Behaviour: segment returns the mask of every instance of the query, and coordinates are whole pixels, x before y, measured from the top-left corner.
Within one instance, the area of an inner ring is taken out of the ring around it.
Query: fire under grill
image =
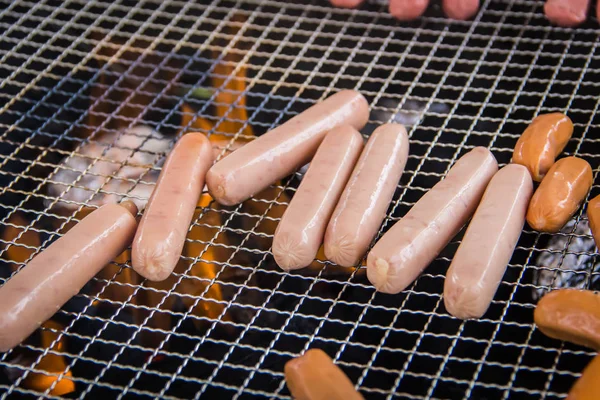
[[[554,28],[544,19],[541,0],[485,0],[472,22],[446,20],[437,2],[422,20],[401,24],[388,15],[386,4],[370,3],[357,10],[332,9],[326,1],[297,2],[216,0],[208,4],[186,1],[2,1],[0,16],[0,282],[7,279],[95,207],[127,197],[143,207],[151,191],[166,153],[181,134],[192,131],[205,132],[220,157],[344,87],[361,91],[371,103],[371,119],[363,134],[368,135],[380,123],[397,121],[409,127],[411,154],[381,232],[385,231],[446,173],[455,160],[476,145],[491,148],[501,165],[509,162],[518,136],[537,113],[565,111],[575,123],[575,132],[564,153],[586,158],[594,169],[595,183],[590,196],[599,195],[600,133],[600,59],[598,22],[594,17],[577,29]],[[446,313],[441,296],[445,272],[460,240],[452,242],[410,289],[393,296],[376,293],[361,268],[343,268],[327,263],[322,255],[306,270],[285,274],[276,266],[269,248],[275,228],[303,174],[299,171],[239,206],[223,208],[206,195],[201,197],[177,271],[165,282],[147,282],[131,270],[128,251],[117,258],[22,345],[0,356],[0,394],[5,397],[123,398],[127,397],[208,398],[289,397],[282,375],[285,362],[312,347],[322,348],[331,355],[366,398],[499,399],[562,398],[593,354],[588,349],[546,338],[533,325],[533,310],[540,295],[556,286],[599,288],[600,261],[589,232],[584,208],[559,235],[538,234],[526,227],[490,310],[481,321],[459,321]]]

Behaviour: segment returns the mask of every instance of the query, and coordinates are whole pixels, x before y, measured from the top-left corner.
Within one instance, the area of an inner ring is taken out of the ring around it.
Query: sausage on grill
[[[447,272],[444,289],[444,300],[447,311],[456,317],[464,319],[481,317],[487,310],[501,281],[523,228],[527,207],[533,191],[532,179],[527,169],[521,165],[509,164],[494,175],[489,183]]]
[[[469,152],[456,162],[442,181],[438,183],[419,200],[404,217],[393,226],[374,246],[367,259],[367,272],[368,278],[378,291],[386,293],[397,293],[403,290],[415,280],[459,231],[476,209],[488,183],[498,169],[497,162],[490,151],[482,147],[478,147]]]
[[[331,96],[264,135],[247,144],[215,164],[208,172],[206,180],[209,192],[215,200],[224,205],[234,205],[240,203],[266,188],[276,181],[290,174],[309,161],[328,132],[339,125],[349,125],[360,130],[367,122],[369,114],[368,102],[360,93],[350,90],[344,90]]]
[[[597,400],[600,392],[600,355],[596,355],[584,370],[581,376],[570,390],[566,400]]]
[[[531,123],[518,139],[513,152],[512,162],[526,166],[535,181],[540,182],[555,162],[556,157],[562,152],[572,135],[573,131],[573,124],[569,117],[560,113],[551,113],[537,116]]]
[[[293,397],[298,400],[360,400],[364,398],[355,389],[353,384],[340,368],[336,366],[328,355],[320,349],[310,349],[303,355],[287,362],[284,367],[284,372],[286,383]]]
[[[417,18],[421,16],[426,10],[429,4],[429,0],[390,0],[389,5],[389,11],[396,19],[403,20],[412,20]]]
[[[93,277],[107,264],[122,252],[131,242],[137,226],[134,216],[138,209],[132,202],[125,202],[122,206],[111,204],[104,206],[90,214],[28,263],[25,267],[5,283],[0,289],[0,352],[8,351],[23,341],[44,322],[51,317]]]
[[[299,187],[284,214],[278,226],[274,236],[272,249],[275,260],[282,269],[289,270],[306,267],[313,261],[323,240],[328,221],[350,175],[363,146],[363,140],[361,134],[351,126],[344,125],[330,132],[319,147]]]
[[[591,187],[593,182],[593,175],[591,167],[587,161],[577,157],[567,157],[556,162],[550,169],[537,189],[530,202],[527,214],[528,224],[537,231],[554,233],[559,231],[569,220],[580,207]]]
[[[458,20],[467,20],[474,16],[477,12],[479,8],[479,0],[443,0],[442,4],[445,14],[450,18]]]
[[[356,265],[364,255],[380,227],[403,172],[407,160],[409,147],[408,137],[404,126],[399,124],[386,124],[377,128],[370,137],[358,161],[333,213],[325,234],[324,247],[326,258],[342,266],[348,267]]]
[[[587,211],[588,218],[591,231],[597,247],[600,249],[600,194],[588,202]]]
[[[534,320],[539,330],[547,336],[556,339],[570,342],[595,349],[600,351],[600,296],[593,291],[576,289],[560,289],[548,293],[538,302],[534,314]]]
[[[558,25],[566,27],[573,27],[583,23],[586,19],[590,1],[588,0],[547,0],[544,6],[545,15],[549,21]]]
[[[211,143],[202,133],[188,133],[179,140],[171,152],[163,167],[155,188],[143,215],[132,246],[132,265],[135,271],[147,279],[154,281],[161,281],[167,278],[173,271],[180,257],[193,215],[199,198],[203,190],[205,175],[213,160]]]

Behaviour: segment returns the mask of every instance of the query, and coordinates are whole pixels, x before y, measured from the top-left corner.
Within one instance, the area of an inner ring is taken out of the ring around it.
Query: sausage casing
[[[582,23],[586,20],[590,2],[589,0],[546,0],[544,7],[545,14],[548,20],[560,26],[567,27],[573,27]]]
[[[179,260],[196,206],[204,186],[204,177],[213,160],[212,155],[212,148],[208,139],[202,133],[188,133],[179,140],[169,155],[163,167],[155,188],[144,212],[132,246],[132,265],[135,271],[147,279],[154,281],[161,281],[165,279],[171,274]]]
[[[537,304],[534,314],[534,320],[538,328],[546,335],[553,338],[600,350],[600,295],[588,290],[572,289],[559,289],[546,294]]]
[[[587,214],[591,231],[595,241],[597,247],[600,249],[600,195],[594,198],[588,202],[587,209]]]
[[[442,4],[445,14],[450,18],[458,20],[467,20],[474,16],[477,12],[479,8],[479,0],[443,0]]]
[[[0,289],[0,351],[7,351],[20,343],[32,333],[45,321],[51,317],[93,277],[107,264],[121,253],[131,242],[137,226],[136,220],[127,208],[114,204],[108,204],[90,214],[28,263],[25,267],[4,284]]]
[[[340,368],[336,366],[328,355],[320,349],[310,349],[302,356],[292,359],[285,364],[284,371],[286,383],[293,397],[298,400],[361,400],[363,398],[355,389],[353,384]]]
[[[556,158],[564,149],[572,135],[573,131],[573,123],[566,115],[559,113],[551,113],[537,116],[518,139],[513,152],[512,162],[523,165],[528,168],[534,181],[540,182],[555,162]]]
[[[403,172],[407,160],[409,146],[407,133],[403,125],[397,124],[386,124],[379,127],[373,132],[360,156],[358,161],[333,213],[325,234],[324,245],[325,254],[328,259],[341,266],[348,267],[356,265],[364,255],[380,227]]]
[[[498,169],[497,162],[490,151],[482,147],[477,147],[459,159],[443,180],[438,183],[419,200],[404,217],[397,222],[375,245],[367,257],[367,277],[377,290],[386,293],[397,293],[403,290],[415,280],[459,231],[473,213],[481,198],[489,181]]]
[[[429,0],[389,0],[389,11],[392,16],[399,20],[406,21],[415,19],[421,16],[426,10],[429,4]]]
[[[313,261],[323,240],[328,221],[350,175],[363,147],[363,138],[357,130],[350,126],[345,125],[330,131],[319,147],[298,189],[294,195],[279,224],[274,236],[272,250],[277,263],[284,271],[306,267]]]
[[[521,165],[510,164],[496,172],[489,183],[447,272],[444,289],[444,300],[447,311],[456,317],[464,319],[481,317],[487,310],[501,281],[523,228],[527,207],[533,191],[532,179],[527,169]]]
[[[596,355],[584,370],[581,376],[570,390],[566,400],[597,400],[600,392],[600,355]]]
[[[593,178],[592,170],[588,162],[580,158],[574,157],[568,157],[557,161],[550,169],[531,199],[527,214],[527,221],[530,226],[537,231],[554,233],[559,231],[577,211],[592,186]]]
[[[242,147],[215,164],[207,174],[206,181],[209,192],[215,200],[224,205],[234,205],[240,203],[309,162],[326,134],[335,127],[342,125],[349,125],[360,130],[367,122],[369,114],[368,102],[360,93],[350,90],[345,90],[335,94],[315,105],[276,128]]]

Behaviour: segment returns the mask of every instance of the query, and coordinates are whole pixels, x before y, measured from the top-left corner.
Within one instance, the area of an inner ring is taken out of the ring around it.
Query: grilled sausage
[[[584,370],[580,378],[579,378],[571,389],[566,399],[567,400],[597,400],[600,392],[600,355],[596,355]]]
[[[272,249],[275,260],[282,269],[287,270],[302,268],[308,266],[314,259],[322,242],[329,219],[357,160],[363,147],[363,140],[361,134],[351,126],[342,126],[331,131],[323,141],[311,163],[308,170],[280,222],[274,236]]]
[[[442,4],[445,14],[450,18],[458,20],[467,20],[474,16],[477,12],[479,8],[479,0],[443,0]]]
[[[355,8],[362,4],[364,0],[331,0],[331,3],[333,6],[347,8]]]
[[[208,139],[202,133],[188,133],[181,138],[174,147],[164,165],[153,193],[143,215],[132,246],[132,265],[135,271],[147,279],[154,281],[161,281],[167,278],[172,272],[180,257],[193,215],[204,185],[204,177],[213,160],[212,155],[212,148]]]
[[[286,383],[293,397],[298,400],[361,400],[363,398],[355,389],[353,384],[340,368],[335,365],[332,360],[326,353],[319,349],[310,349],[303,355],[287,362],[284,367],[284,372]]]
[[[523,228],[527,207],[533,191],[532,179],[527,169],[521,165],[509,164],[494,175],[489,184],[447,272],[444,289],[444,300],[446,308],[450,314],[462,319],[482,317],[487,310],[501,281]]]
[[[567,157],[556,162],[551,168],[537,189],[530,202],[527,214],[527,220],[530,226],[537,231],[554,233],[559,231],[568,221],[580,207],[591,187],[593,182],[592,170],[588,162],[580,158],[574,157]]]
[[[597,247],[600,249],[600,195],[594,198],[588,202],[587,210],[587,214],[591,231],[595,241]]]
[[[523,165],[527,167],[535,181],[540,182],[554,163],[556,158],[564,149],[572,135],[573,131],[573,123],[566,115],[559,113],[553,113],[537,116],[519,138],[515,146],[513,154],[512,162]]]
[[[326,231],[324,243],[325,254],[328,259],[342,266],[348,267],[356,265],[364,255],[375,236],[384,218],[407,161],[409,145],[407,133],[403,125],[397,124],[386,124],[377,128],[370,137],[361,155],[334,211]]]
[[[417,202],[406,215],[391,228],[374,246],[367,259],[367,277],[378,291],[386,293],[397,293],[403,290],[415,280],[459,231],[473,213],[481,198],[489,181],[498,169],[497,162],[490,151],[482,147],[477,147],[458,160],[448,173],[445,179],[438,183]]]
[[[429,0],[390,0],[389,5],[389,11],[392,16],[399,20],[412,20],[417,18],[421,16],[426,10],[429,4]]]
[[[0,288],[0,352],[8,351],[23,341],[45,321],[51,317],[93,277],[107,264],[122,252],[131,242],[137,226],[135,219],[130,210],[137,212],[135,205],[127,203],[124,207],[114,204],[106,205],[88,215],[84,219],[33,259],[21,270]]]
[[[325,136],[331,129],[344,124],[360,129],[366,124],[369,114],[368,102],[360,93],[350,90],[345,90],[331,96],[322,102],[315,105],[264,135],[247,144],[215,164],[208,172],[206,179],[209,192],[215,200],[224,205],[232,205],[240,203],[266,188],[274,182],[290,174],[310,160]]]
[[[600,296],[592,291],[576,289],[559,289],[546,294],[537,304],[534,314],[534,321],[542,333],[549,337],[600,350]]]
[[[549,21],[558,25],[565,27],[573,27],[583,23],[586,19],[590,1],[588,0],[547,0],[544,6],[545,15]]]

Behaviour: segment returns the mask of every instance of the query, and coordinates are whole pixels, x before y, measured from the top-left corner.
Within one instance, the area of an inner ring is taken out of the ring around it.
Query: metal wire
[[[220,157],[240,143],[275,126],[343,87],[359,90],[369,99],[372,111],[366,135],[379,123],[410,120],[411,148],[408,164],[380,233],[388,229],[471,148],[482,145],[492,149],[501,165],[509,162],[517,137],[536,114],[555,111],[568,113],[576,130],[564,153],[587,158],[594,170],[595,181],[590,197],[599,194],[598,173],[600,56],[598,48],[599,31],[594,17],[577,29],[553,27],[544,20],[541,0],[485,0],[472,22],[446,20],[437,3],[417,22],[401,23],[388,16],[385,4],[369,3],[357,10],[338,9],[317,1],[290,4],[271,0],[215,0],[208,4],[185,1],[4,1],[0,16],[0,230],[1,278],[3,282],[75,222],[96,196],[115,195],[141,200],[132,187],[153,182],[145,172],[158,172],[164,151],[142,150],[152,139],[140,137],[137,149],[120,145],[128,128],[147,124],[172,143],[184,132],[195,130],[226,139],[217,146]],[[562,398],[592,355],[591,351],[544,337],[533,325],[534,290],[546,289],[534,279],[534,271],[557,270],[535,262],[543,251],[560,257],[561,272],[579,273],[565,261],[570,254],[592,258],[586,279],[590,287],[598,259],[593,251],[574,253],[568,243],[591,238],[574,230],[587,219],[581,209],[572,230],[558,234],[569,238],[564,249],[547,248],[551,235],[540,235],[526,227],[487,316],[477,321],[459,321],[447,315],[441,298],[444,276],[460,235],[406,292],[393,296],[376,293],[364,276],[364,268],[342,270],[321,259],[308,271],[285,273],[276,267],[269,246],[273,229],[301,177],[299,173],[274,185],[270,193],[230,209],[210,201],[198,209],[179,268],[163,287],[131,277],[129,260],[119,260],[110,274],[99,276],[54,317],[62,328],[44,327],[25,343],[0,357],[2,399],[11,396],[57,398],[56,386],[65,378],[76,384],[68,397],[108,397],[212,398],[289,397],[282,373],[286,361],[313,346],[325,349],[367,398]],[[45,362],[50,354],[60,356],[65,365],[51,371]],[[156,157],[155,165],[135,164],[140,151]],[[51,377],[51,384],[39,388],[30,382],[39,376]],[[194,98],[193,88],[210,88],[207,100]],[[67,185],[59,177],[65,171],[81,174]],[[144,170],[133,178],[119,175],[132,166]],[[68,193],[87,191],[87,200],[73,200]],[[90,146],[104,146],[95,157],[85,152]],[[54,336],[45,346],[37,336],[45,332]],[[81,172],[67,161],[87,160]],[[128,189],[115,191],[112,181],[128,183]],[[86,176],[100,179],[100,186],[87,186]],[[111,150],[122,149],[127,156],[114,160]],[[61,193],[48,192],[48,185],[61,185]],[[27,254],[20,260],[11,256],[18,250]],[[198,127],[199,118],[208,121],[209,128]],[[98,169],[109,164],[110,174]],[[231,87],[242,81],[241,91]]]

